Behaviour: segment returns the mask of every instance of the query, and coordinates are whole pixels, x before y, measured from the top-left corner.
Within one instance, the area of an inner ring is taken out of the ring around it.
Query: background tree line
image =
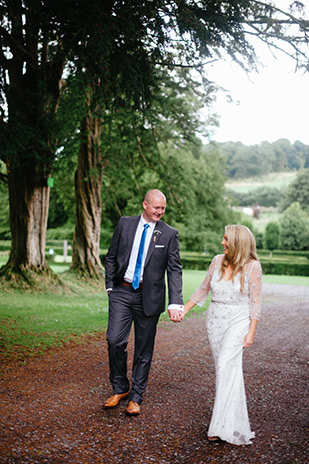
[[[309,145],[304,144],[300,141],[295,141],[292,145],[288,139],[280,139],[272,143],[266,141],[256,145],[247,146],[239,142],[235,142],[217,143],[216,145],[220,153],[226,160],[226,167],[225,172],[228,178],[233,179],[241,179],[259,176],[261,177],[274,172],[285,172],[296,171],[303,168],[309,168]],[[210,151],[214,149],[210,144],[205,148]]]

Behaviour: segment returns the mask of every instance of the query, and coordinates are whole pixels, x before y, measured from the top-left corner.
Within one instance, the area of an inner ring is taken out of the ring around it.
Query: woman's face
[[[221,243],[224,248],[224,253],[226,257],[228,253],[228,247],[229,249],[228,242],[227,234],[225,232],[223,239]]]

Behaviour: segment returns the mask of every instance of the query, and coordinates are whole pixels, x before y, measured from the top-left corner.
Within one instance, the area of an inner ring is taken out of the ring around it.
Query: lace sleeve
[[[249,291],[250,307],[250,311],[251,319],[255,319],[258,320],[260,316],[261,306],[261,301],[262,279],[262,271],[260,263],[258,261],[254,261],[249,273]]]
[[[203,305],[207,299],[208,295],[210,291],[210,283],[215,269],[219,260],[219,255],[218,255],[213,258],[208,271],[204,280],[200,286],[196,290],[193,294],[190,299],[192,301],[196,304],[200,306],[204,306]]]

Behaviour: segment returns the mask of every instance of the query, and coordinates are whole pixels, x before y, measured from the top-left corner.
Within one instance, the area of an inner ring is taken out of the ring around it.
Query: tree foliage
[[[282,218],[280,222],[281,226],[281,234],[282,248],[290,250],[305,250],[309,249],[309,218],[307,213],[303,210],[298,202],[295,202],[290,205],[284,213]]]
[[[297,173],[295,180],[289,185],[284,199],[282,203],[282,209],[284,210],[293,203],[298,202],[303,210],[309,213],[309,169],[303,169]]]
[[[281,244],[280,241],[281,232],[279,223],[274,221],[271,221],[266,225],[264,239],[264,245],[266,249],[270,250],[279,249]]]
[[[195,134],[199,129],[198,110],[201,104],[193,90],[194,83],[186,71],[182,69],[173,80],[167,75],[162,75],[162,83],[153,99],[151,107],[141,114],[132,110],[121,110],[105,119],[104,133],[102,139],[103,155],[106,165],[104,170],[102,195],[104,212],[102,225],[109,239],[111,230],[122,215],[131,215],[140,210],[143,197],[146,191],[154,187],[163,190],[167,197],[167,208],[165,219],[179,228],[183,242],[189,247],[189,235],[196,248],[203,250],[205,246],[204,239],[210,229],[217,230],[222,227],[227,208],[223,200],[224,179],[221,162],[217,154],[202,154],[201,143]],[[199,228],[203,233],[197,243],[192,234],[197,235],[194,230],[195,216],[199,219]],[[211,99],[211,93],[206,97]]]

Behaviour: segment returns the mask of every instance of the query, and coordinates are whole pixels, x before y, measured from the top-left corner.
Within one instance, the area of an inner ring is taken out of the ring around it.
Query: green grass
[[[81,337],[86,334],[93,334],[106,328],[108,304],[105,292],[87,294],[82,291],[80,295],[70,294],[65,295],[51,294],[37,294],[15,292],[1,293],[0,314],[1,327],[0,331],[1,341],[1,349],[8,354],[17,348],[23,352],[33,353],[40,349],[60,344],[71,337]]]
[[[309,277],[305,276],[298,276],[276,275],[263,275],[263,283],[279,284],[288,285],[296,285],[296,286],[300,285],[309,286]]]
[[[86,334],[94,335],[105,330],[107,326],[108,310],[108,301],[105,291],[94,293],[93,289],[87,290],[84,286],[79,288],[78,293],[53,294],[39,293],[22,293],[17,291],[7,292],[2,292],[0,303],[0,350],[6,356],[18,355],[21,360],[26,355],[44,352],[45,348],[57,346],[73,338],[81,342]],[[200,270],[184,270],[184,301],[188,300],[194,291],[202,282],[205,277],[206,271]],[[296,285],[309,285],[309,277],[265,275],[262,282],[270,283]],[[206,309],[207,305],[202,308],[196,306],[192,312],[200,312]],[[161,319],[167,320],[169,315],[165,312]],[[60,270],[64,270],[62,265]]]

